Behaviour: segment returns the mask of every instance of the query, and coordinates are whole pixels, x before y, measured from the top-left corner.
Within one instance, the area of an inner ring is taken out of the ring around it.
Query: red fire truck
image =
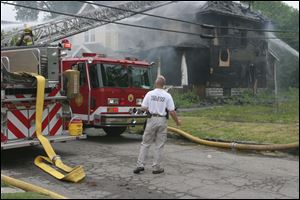
[[[86,54],[81,58],[69,58],[59,59],[58,55],[58,51],[45,47],[48,45],[66,38],[100,26],[106,25],[109,22],[98,20],[80,20],[85,17],[94,19],[105,18],[110,19],[110,22],[121,20],[135,15],[139,12],[143,12],[172,3],[173,2],[153,1],[129,1],[117,6],[124,8],[130,8],[135,11],[134,13],[116,9],[105,8],[101,7],[86,13],[82,13],[79,18],[75,16],[55,19],[46,23],[40,24],[32,27],[34,44],[40,45],[36,48],[30,47],[31,51],[21,54],[17,48],[13,47],[8,55],[3,54],[2,47],[8,47],[13,46],[13,40],[23,34],[23,30],[15,31],[14,33],[8,34],[1,40],[1,144],[7,144],[16,139],[25,139],[27,144],[32,144],[33,141],[26,141],[34,135],[34,117],[33,104],[29,106],[28,101],[34,101],[34,87],[26,84],[13,84],[8,80],[5,84],[2,81],[2,69],[9,72],[11,71],[5,67],[3,63],[7,62],[12,64],[12,72],[14,72],[14,67],[18,71],[28,72],[28,68],[31,68],[30,72],[34,72],[44,76],[47,80],[46,97],[45,103],[51,102],[45,111],[43,126],[46,135],[47,129],[51,135],[61,134],[66,127],[64,124],[66,123],[64,116],[71,116],[70,111],[68,111],[69,105],[61,102],[66,102],[66,95],[64,80],[62,73],[69,69],[75,69],[80,71],[80,93],[70,103],[71,109],[76,116],[83,120],[85,126],[102,127],[108,134],[122,134],[128,125],[143,125],[146,119],[146,115],[139,112],[139,108],[141,104],[143,97],[150,87],[149,72],[149,68],[150,64],[142,61],[127,59],[122,60],[105,58],[94,54]],[[66,40],[62,44],[64,47],[71,48]],[[9,104],[14,104],[15,107],[8,107]],[[35,63],[28,63],[29,60]]]
[[[143,98],[151,86],[150,75],[150,64],[146,62],[127,58],[122,60],[107,58],[102,55],[84,53],[82,58],[60,58],[62,48],[52,47],[19,47],[1,51],[1,149],[7,149],[40,144],[35,135],[35,103],[36,87],[34,81],[29,77],[15,74],[14,72],[20,72],[37,73],[42,75],[46,78],[45,103],[42,126],[43,134],[47,136],[50,141],[64,141],[82,138],[85,136],[75,137],[68,134],[68,123],[73,115],[82,120],[85,126],[99,127],[104,129],[109,134],[122,134],[128,126],[144,125],[147,117],[146,114],[140,111],[140,106]],[[66,84],[62,73],[70,69],[79,70],[79,93],[72,99],[67,100],[66,93]],[[66,42],[65,46],[70,45]]]
[[[93,53],[84,53],[81,58],[64,58],[61,62],[61,70],[65,71],[69,69],[78,70],[80,73],[80,78],[79,82],[80,86],[80,94],[75,97],[70,103],[73,113],[81,119],[83,120],[85,126],[90,127],[88,126],[103,128],[107,134],[111,134],[118,135],[123,133],[128,126],[144,125],[147,117],[147,115],[140,111],[140,106],[145,95],[151,86],[150,73],[150,64],[144,61],[140,61],[136,59],[127,58],[123,59],[116,59],[108,58],[104,55]]]

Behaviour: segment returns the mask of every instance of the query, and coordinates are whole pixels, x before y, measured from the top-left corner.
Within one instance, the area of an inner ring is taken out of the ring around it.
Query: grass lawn
[[[219,139],[229,141],[247,141],[259,143],[264,143],[281,144],[299,141],[299,92],[293,90],[293,93],[283,100],[282,99],[278,105],[267,105],[249,104],[241,106],[233,105],[226,105],[221,107],[217,107],[209,109],[195,111],[191,112],[179,113],[182,123],[181,129],[195,136],[205,139],[211,138],[214,139]],[[173,120],[169,120],[169,125],[175,127]],[[286,94],[281,97],[287,97]]]
[[[1,192],[1,199],[51,199],[50,197],[40,194],[32,192],[22,192],[20,193],[8,193],[2,194]],[[8,185],[2,182],[1,183],[1,187],[9,187]]]
[[[50,197],[35,193],[31,192],[27,192],[23,193],[13,193],[1,194],[1,199],[51,199]]]
[[[8,187],[8,185],[2,182],[1,183],[1,187]]]

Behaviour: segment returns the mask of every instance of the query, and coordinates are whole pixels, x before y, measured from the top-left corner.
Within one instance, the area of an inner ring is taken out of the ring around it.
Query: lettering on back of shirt
[[[151,101],[165,102],[163,101],[165,101],[165,97],[156,96],[152,95],[151,97]]]

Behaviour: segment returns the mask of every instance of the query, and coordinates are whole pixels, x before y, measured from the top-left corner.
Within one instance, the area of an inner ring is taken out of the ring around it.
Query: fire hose
[[[64,164],[59,156],[55,152],[50,143],[48,139],[42,135],[42,119],[44,107],[44,103],[45,81],[45,77],[35,74],[31,74],[36,78],[37,82],[36,108],[36,135],[38,139],[42,145],[48,157],[42,156],[37,156],[34,161],[35,165],[54,177],[60,180],[68,181],[77,183],[85,177],[85,173],[82,166],[76,166],[74,169]],[[61,172],[50,166],[50,165],[54,165],[54,166],[67,174],[65,175]],[[44,162],[46,160],[47,164]]]
[[[218,142],[206,140],[196,137],[182,130],[172,127],[168,126],[168,130],[186,138],[196,143],[209,146],[223,148],[237,149],[240,150],[257,150],[261,151],[274,150],[282,150],[299,148],[299,142],[292,143],[286,144],[261,144],[263,145],[257,144],[241,144],[234,142],[230,143],[224,142]]]
[[[38,186],[34,185],[31,184],[20,180],[9,177],[1,174],[1,181],[2,181],[8,185],[16,187],[26,191],[29,191],[34,192],[48,196],[54,199],[67,199],[67,198],[54,192],[48,190]]]

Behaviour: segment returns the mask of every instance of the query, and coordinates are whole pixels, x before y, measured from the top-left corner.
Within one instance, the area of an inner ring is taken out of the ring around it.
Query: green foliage
[[[13,193],[1,194],[1,199],[51,199],[51,198],[37,193],[29,192],[26,192],[22,193]]]
[[[36,1],[15,1],[14,3],[21,5],[24,5],[37,8],[41,8],[54,11],[70,13],[72,14],[77,13],[83,4],[84,3],[73,1],[42,1],[44,2]],[[25,21],[36,21],[40,12],[40,11],[19,7],[16,6],[15,9],[17,12],[16,20]],[[46,17],[46,19],[53,18],[57,17],[59,15],[52,13],[48,13]]]
[[[198,103],[199,103],[200,100],[198,96],[192,91],[183,92],[175,90],[171,91],[170,92],[170,93],[172,96],[176,107],[181,108],[188,108],[196,106],[194,105]]]
[[[5,32],[4,30],[1,30],[1,42],[3,38],[4,39],[5,36],[13,34],[14,31],[17,31],[17,28],[16,28],[11,31],[9,31]],[[15,46],[20,37],[20,36],[17,35],[13,37],[11,41],[11,45],[10,43],[11,46]]]
[[[272,21],[274,28],[270,27],[264,27],[270,29],[291,30],[295,30],[295,32],[287,33],[275,33],[276,36],[293,48],[299,51],[299,11],[291,7],[280,1],[243,1],[247,3],[251,3],[252,10],[260,11]],[[286,46],[278,40],[269,40],[269,47],[276,53],[279,58],[279,61],[276,65],[277,79],[278,87],[281,88],[295,87],[299,87],[299,56],[296,55],[288,51]]]
[[[15,7],[16,13],[16,20],[21,21],[34,21],[38,19],[38,17],[39,11],[33,10],[27,8],[17,7],[17,6]],[[38,7],[38,2],[36,1],[16,1],[13,3],[20,5],[26,5],[32,7]]]
[[[290,87],[298,87],[299,89],[299,58],[285,52],[280,55],[280,60],[278,64],[276,65],[277,67],[276,71],[277,73],[277,79],[278,87],[284,89]]]
[[[274,103],[275,101],[275,96],[273,92],[273,91],[267,89],[261,90],[256,94],[254,95],[252,89],[244,89],[240,95],[236,96],[234,96],[225,100],[226,103],[232,105],[243,105],[247,104],[252,105],[262,105],[264,104],[269,105]]]
[[[262,11],[263,14],[268,17],[274,22],[277,29],[288,30],[297,30],[299,31],[299,11],[287,5],[280,1],[254,1],[252,4],[254,10],[258,10]],[[289,33],[291,34],[284,33],[280,33],[276,34],[276,35],[292,47],[298,51],[299,51],[299,32],[298,33],[294,32],[296,33]]]
[[[186,116],[202,116],[214,119],[226,121],[253,122],[267,123],[271,122],[282,123],[296,123],[299,119],[299,90],[296,88],[290,88],[284,91],[280,91],[276,101],[273,94],[268,91],[263,92],[257,96],[253,96],[249,91],[245,91],[245,93],[240,98],[244,100],[244,105],[234,105],[230,104],[222,107],[215,108],[208,110],[197,111],[183,114]]]
[[[76,14],[79,10],[83,4],[83,3],[75,1],[46,1],[45,3],[45,7],[47,7],[47,9],[54,10],[54,11],[67,13]],[[45,18],[54,18],[58,16],[57,14],[51,13]]]
[[[1,181],[1,187],[7,187],[9,186]]]

